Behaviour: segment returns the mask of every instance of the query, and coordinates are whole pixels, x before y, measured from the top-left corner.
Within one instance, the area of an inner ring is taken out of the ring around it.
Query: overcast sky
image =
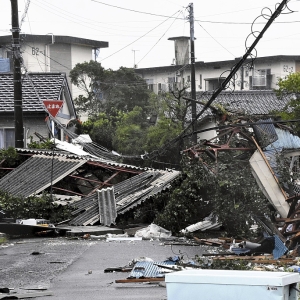
[[[228,60],[242,56],[245,52],[245,42],[247,37],[251,32],[251,24],[260,15],[264,7],[269,8],[263,12],[268,15],[274,12],[277,1],[271,0],[253,0],[249,1],[241,0],[204,0],[191,2],[182,0],[81,0],[31,0],[27,13],[22,24],[21,32],[29,34],[44,34],[65,35],[109,42],[109,47],[101,50],[98,60],[106,68],[118,69],[120,66],[133,67],[134,63],[140,68],[171,65],[174,57],[174,42],[168,40],[169,37],[182,36],[190,36],[190,25],[187,18],[189,13],[188,5],[193,2],[195,22],[195,53],[196,61],[217,61]],[[300,0],[290,0],[289,8],[297,12],[290,14],[280,15],[270,27],[256,48],[259,57],[274,55],[300,55]],[[11,0],[1,0],[0,35],[10,35],[11,23]],[[28,0],[18,0],[20,24]],[[266,22],[265,18],[259,18],[252,30],[256,31],[261,30]],[[249,47],[254,40],[250,38],[247,43]]]

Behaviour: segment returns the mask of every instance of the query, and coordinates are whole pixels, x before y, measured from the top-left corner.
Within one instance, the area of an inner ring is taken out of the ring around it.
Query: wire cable
[[[128,47],[136,42],[147,35],[148,34],[163,24],[171,18],[169,16],[168,18],[156,26],[140,37],[132,42],[123,47],[110,55],[106,57],[99,61],[101,62],[106,59],[118,53],[124,49]],[[173,15],[177,13],[176,11]]]
[[[165,35],[172,26],[176,20],[177,19],[174,19],[170,26],[167,29],[163,34],[158,40],[150,49],[137,63],[138,65],[151,51],[159,42]],[[183,11],[179,11],[178,14],[179,14]]]
[[[224,49],[235,58],[236,56],[226,48],[211,35],[199,22],[197,22],[198,24],[210,37]]]

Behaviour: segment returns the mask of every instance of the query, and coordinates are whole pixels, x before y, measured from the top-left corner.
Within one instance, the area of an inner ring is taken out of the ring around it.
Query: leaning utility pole
[[[12,43],[13,63],[13,67],[14,95],[14,110],[15,132],[15,148],[24,148],[24,136],[23,121],[22,98],[22,93],[21,70],[21,65],[20,44],[19,31],[20,33],[18,14],[18,0],[11,0],[12,18]]]
[[[195,73],[195,60],[194,39],[194,18],[193,3],[189,3],[189,12],[190,32],[190,39],[191,59],[191,98],[195,100],[196,98],[196,94]],[[196,130],[195,125],[196,127],[196,121],[195,123],[196,117],[196,103],[197,102],[193,101],[191,102],[192,114],[193,132],[197,131]],[[197,142],[197,135],[196,133],[192,135],[192,141],[195,145]]]

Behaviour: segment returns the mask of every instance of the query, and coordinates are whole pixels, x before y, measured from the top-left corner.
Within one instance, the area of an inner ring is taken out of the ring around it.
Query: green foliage
[[[120,67],[119,70],[114,71],[110,71],[105,83],[108,87],[104,93],[104,97],[106,101],[105,106],[106,112],[109,113],[111,108],[113,107],[118,110],[126,112],[132,111],[136,105],[143,108],[144,112],[148,111],[149,105],[150,92],[144,79],[135,73],[134,69],[122,67]]]
[[[99,93],[107,88],[107,86],[103,86],[102,82],[104,82],[108,75],[109,70],[105,70],[98,62],[92,60],[89,62],[87,62],[76,64],[75,67],[71,70],[69,75],[71,79],[71,82],[81,90],[83,94],[80,94],[77,98],[73,99],[79,113],[82,112],[86,113],[91,116],[96,115],[103,110],[103,105],[100,100]]]
[[[52,149],[53,147],[53,141],[52,143],[50,139],[46,139],[48,140],[44,141],[37,142],[39,141],[33,141],[33,137],[31,135],[30,138],[30,143],[26,146],[30,149]]]
[[[290,93],[298,95],[300,94],[300,72],[295,72],[297,73],[292,73],[287,76],[284,78],[279,78],[278,82],[277,84],[279,88],[277,91],[279,94],[280,95],[288,93]]]
[[[214,183],[208,181],[207,171],[202,168],[198,161],[191,161],[185,160],[183,163],[184,173],[180,181],[174,186],[171,194],[169,195],[161,194],[170,198],[165,200],[166,206],[159,212],[154,221],[157,224],[172,231],[174,234],[179,232],[182,229],[189,225],[200,221],[211,212],[211,206],[207,201],[207,199],[214,186]],[[161,200],[159,196],[157,200]]]
[[[110,114],[100,113],[96,116],[90,118],[82,124],[82,129],[83,133],[86,133],[90,135],[92,140],[97,143],[109,149],[113,149],[113,137],[114,139],[117,123],[122,119],[123,113],[116,110],[112,110]]]
[[[99,113],[104,112],[110,114],[112,110],[127,112],[131,111],[136,106],[142,107],[144,111],[147,111],[149,104],[150,91],[148,89],[145,80],[135,73],[133,69],[122,67],[115,71],[110,69],[105,70],[100,63],[90,60],[92,61],[78,64],[71,70],[70,74],[71,82],[79,88],[83,93],[78,96],[74,101],[79,112],[84,112],[91,116],[97,116]]]
[[[145,125],[143,111],[141,107],[134,107],[134,109],[128,113],[124,113],[121,119],[117,124],[114,138],[113,139],[113,145],[115,149],[119,152],[123,154],[143,154],[143,147],[145,143],[145,128],[147,125],[146,123]]]
[[[5,162],[5,166],[10,167],[15,166],[18,160],[19,160],[19,156],[15,148],[14,147],[10,147],[7,149],[0,149],[0,162],[4,160]]]
[[[15,219],[42,218],[49,219],[53,223],[60,222],[70,218],[70,208],[68,207],[59,206],[53,203],[50,195],[44,194],[40,197],[33,196],[28,198],[16,197],[12,196],[7,193],[0,191],[0,208],[7,213],[8,216]]]
[[[5,237],[0,237],[0,245],[6,243],[7,242],[7,238]]]
[[[167,199],[162,199],[164,193],[157,197],[155,201],[163,201],[166,205],[158,210],[154,222],[159,225],[170,230],[175,234],[189,225],[201,221],[212,212],[218,217],[218,222],[222,223],[226,231],[226,235],[242,238],[251,235],[250,228],[253,223],[251,215],[261,215],[268,212],[268,202],[260,190],[251,172],[248,159],[243,162],[235,159],[228,153],[223,152],[219,154],[218,163],[206,161],[204,164],[195,159],[190,159],[184,156],[182,163],[183,174],[181,182],[174,186],[171,192],[165,195]]]
[[[165,145],[166,143],[174,138],[180,134],[182,130],[182,124],[174,122],[170,119],[163,116],[162,116],[155,125],[148,128],[145,149],[149,152],[154,150]]]
[[[282,111],[277,112],[277,116],[278,115],[284,120],[289,120],[300,119],[300,72],[292,73],[282,79],[281,77],[277,82],[278,88],[276,91],[278,97],[285,97],[289,95],[293,95],[290,101]],[[299,122],[295,123],[291,123],[290,126],[296,130],[299,135],[300,131],[300,127]]]

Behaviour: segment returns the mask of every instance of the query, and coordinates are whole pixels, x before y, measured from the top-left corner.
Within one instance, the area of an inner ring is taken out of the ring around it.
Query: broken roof
[[[64,157],[54,157],[42,155],[34,155],[9,173],[0,180],[0,189],[11,194],[11,195],[16,196],[28,197],[43,191],[52,184],[54,184],[85,163],[85,161],[77,159],[77,160]],[[52,166],[53,162],[53,173],[51,172]]]
[[[124,213],[143,203],[143,202],[166,189],[170,188],[171,182],[179,176],[180,172],[173,170],[147,170],[147,171],[114,185],[114,190],[113,190],[116,206],[117,214],[119,215]],[[101,211],[99,202],[98,200],[99,194],[95,193],[92,195],[85,197],[72,205],[78,209],[73,212],[74,218],[70,222],[71,225],[92,225],[101,220],[99,211]],[[110,199],[103,199],[103,197],[111,197],[111,193],[102,193],[101,195],[103,203],[104,202],[110,203]],[[105,211],[101,210],[105,214],[107,219],[111,220],[110,214],[110,210]]]
[[[76,115],[74,106],[69,89],[67,81],[66,74],[61,72],[59,73],[30,73],[22,78],[22,99],[23,101],[22,106],[24,112],[45,112],[45,108],[42,100],[60,100],[62,96],[62,91],[64,90],[70,113],[70,115]],[[0,73],[0,113],[14,112],[14,94],[13,73]]]
[[[61,152],[53,155],[52,151],[42,151],[23,149],[22,153],[36,153],[12,171],[0,179],[0,189],[15,196],[26,197],[40,193],[50,187],[51,183],[51,172],[53,164],[53,176],[52,181],[53,189],[70,194],[83,196],[103,187],[112,185],[111,180],[115,180],[118,176],[122,177],[125,172],[131,176],[145,171],[147,169],[119,163],[105,159],[88,157],[81,157],[74,154],[69,155]],[[80,180],[85,182],[80,184],[85,188],[86,192],[76,192],[69,188],[69,190],[54,186],[58,182],[70,175],[75,183]],[[80,167],[87,169],[103,169],[107,171],[103,180],[91,177],[91,174],[86,177],[77,171]]]

